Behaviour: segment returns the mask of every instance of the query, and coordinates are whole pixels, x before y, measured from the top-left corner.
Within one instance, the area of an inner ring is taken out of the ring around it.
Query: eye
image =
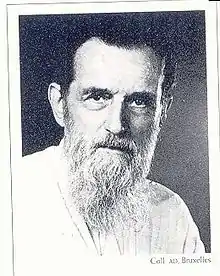
[[[100,101],[102,99],[103,101],[103,97],[100,95],[94,95],[87,98],[88,99],[92,99],[96,101]]]
[[[151,110],[155,109],[156,105],[156,95],[155,95],[151,93],[142,93],[136,92],[131,95],[127,97],[126,102],[128,106],[129,107],[133,109],[134,111],[141,112],[151,109]]]
[[[86,108],[87,108],[91,110],[98,110],[103,108],[107,106],[109,103],[113,96],[109,90],[105,89],[96,89],[94,88],[87,91],[87,94],[83,96],[83,100]]]
[[[143,108],[147,106],[148,102],[144,99],[136,99],[134,100],[130,103],[131,108],[132,107],[136,107]]]
[[[87,100],[91,99],[90,100],[94,99],[93,100],[98,102],[99,101],[103,101],[108,100],[112,98],[112,96],[106,93],[101,94],[102,93],[98,94],[92,94],[87,97]]]

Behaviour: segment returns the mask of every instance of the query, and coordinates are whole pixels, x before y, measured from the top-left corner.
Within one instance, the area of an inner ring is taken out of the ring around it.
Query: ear
[[[161,115],[160,122],[159,126],[162,127],[162,126],[166,120],[167,119],[167,115],[168,111],[170,108],[172,104],[173,100],[173,96],[169,95],[170,96],[167,96],[166,100],[165,98],[162,104],[163,106],[162,105],[162,110]]]
[[[48,99],[50,103],[56,122],[62,127],[64,127],[64,121],[63,106],[63,102],[61,94],[61,88],[59,84],[55,83],[51,83],[48,88]]]

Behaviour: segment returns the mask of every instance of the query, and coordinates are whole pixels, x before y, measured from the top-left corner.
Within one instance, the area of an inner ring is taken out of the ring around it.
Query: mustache
[[[104,138],[102,141],[98,141],[96,142],[94,147],[95,149],[102,148],[106,148],[110,149],[117,150],[124,152],[130,155],[131,156],[133,156],[137,150],[136,144],[135,143],[131,138],[123,137],[123,138],[113,134],[110,134]]]

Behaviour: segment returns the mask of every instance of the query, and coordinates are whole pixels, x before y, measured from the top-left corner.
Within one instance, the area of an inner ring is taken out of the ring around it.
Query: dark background
[[[209,190],[208,159],[208,135],[207,112],[206,74],[205,29],[205,13],[201,11],[193,11],[189,12],[166,12],[118,14],[64,15],[40,15],[20,16],[20,53],[21,87],[22,131],[23,156],[41,150],[51,145],[58,144],[64,131],[55,122],[47,97],[47,89],[50,82],[55,81],[59,83],[58,76],[63,73],[69,65],[61,64],[65,67],[56,67],[57,63],[62,63],[62,55],[65,55],[65,49],[59,46],[71,38],[77,37],[79,33],[85,32],[95,22],[102,26],[108,22],[108,27],[114,31],[124,24],[130,28],[130,33],[139,31],[157,34],[162,33],[162,41],[170,41],[177,63],[177,75],[175,87],[173,91],[174,101],[169,113],[167,121],[161,133],[153,162],[150,178],[163,184],[180,195],[187,205],[198,227],[207,252],[211,252],[210,237],[210,213]]]

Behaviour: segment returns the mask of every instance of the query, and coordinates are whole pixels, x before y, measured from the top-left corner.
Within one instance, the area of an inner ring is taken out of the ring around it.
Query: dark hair
[[[73,58],[76,51],[81,45],[92,37],[96,37],[108,44],[131,48],[132,46],[141,47],[144,45],[152,48],[161,58],[165,59],[164,78],[162,86],[163,94],[167,95],[169,90],[174,83],[175,77],[176,60],[173,51],[173,37],[170,36],[169,18],[167,14],[163,13],[115,13],[111,14],[86,14],[64,15],[53,15],[43,16],[37,19],[42,21],[42,27],[44,35],[43,39],[44,43],[43,47],[46,58],[44,56],[46,69],[50,77],[50,82],[56,82],[60,84],[64,94],[68,90],[69,86],[73,79],[74,74],[73,69]],[[39,22],[36,23],[39,27]],[[33,25],[33,17],[32,22]]]

